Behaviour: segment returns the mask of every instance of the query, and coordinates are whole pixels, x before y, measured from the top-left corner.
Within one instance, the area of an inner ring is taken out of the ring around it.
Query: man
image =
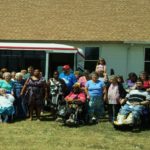
[[[23,77],[23,79],[27,80],[27,79],[33,75],[34,69],[32,66],[29,66],[27,70],[28,70],[28,74],[27,72]]]
[[[143,110],[146,108],[144,107],[150,103],[150,94],[146,91],[143,89],[143,84],[141,80],[139,78],[136,83],[136,88],[132,90],[127,94],[125,99],[121,101],[123,102],[122,103],[126,102],[126,104],[125,105],[121,107],[119,114],[117,118],[117,121],[114,121],[114,123],[115,125],[130,124],[138,123],[140,119],[140,116],[143,115]]]
[[[71,92],[72,87],[74,84],[75,82],[76,84],[77,80],[74,74],[70,72],[70,66],[68,65],[64,65],[63,67],[63,71],[59,76],[59,78],[63,79],[65,81],[67,88],[66,96],[68,93],[69,95],[70,90]]]

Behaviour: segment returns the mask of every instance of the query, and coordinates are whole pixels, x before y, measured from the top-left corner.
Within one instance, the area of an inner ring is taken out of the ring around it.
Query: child
[[[124,90],[122,85],[117,82],[117,76],[113,75],[112,75],[109,80],[110,84],[109,88],[108,89],[108,106],[109,118],[112,123],[116,118],[120,108],[120,103],[121,99],[125,97],[126,93],[125,90]]]
[[[106,62],[104,58],[100,58],[97,63],[95,71],[95,73],[96,71],[99,75],[101,71],[102,72],[103,71],[105,75],[106,73]]]

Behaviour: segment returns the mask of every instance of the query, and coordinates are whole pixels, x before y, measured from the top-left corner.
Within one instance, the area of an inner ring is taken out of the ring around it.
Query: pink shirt
[[[96,66],[96,72],[100,73],[98,72],[102,71],[106,72],[106,65],[100,65],[102,64]]]
[[[111,104],[118,104],[119,102],[120,94],[119,93],[119,89],[118,85],[115,85],[111,84],[108,90],[108,103]]]
[[[85,87],[85,85],[87,81],[86,77],[85,76],[81,76],[78,81],[81,85],[83,87]]]
[[[74,100],[76,99],[80,99],[78,100],[84,103],[86,100],[86,98],[85,93],[82,92],[78,94],[76,94],[72,92],[70,92],[69,95],[68,95],[64,98],[66,99],[70,98]]]

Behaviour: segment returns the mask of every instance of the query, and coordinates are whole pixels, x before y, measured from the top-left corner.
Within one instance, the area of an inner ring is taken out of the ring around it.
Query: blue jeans
[[[90,96],[90,98],[88,110],[88,114],[90,118],[94,116],[98,119],[101,118],[99,117],[104,115],[104,105],[103,100],[101,96]]]
[[[138,120],[136,119],[140,119],[140,117],[143,113],[143,110],[146,108],[144,106],[138,105],[133,106],[126,104],[125,105],[121,107],[120,112],[121,115],[125,115],[126,117],[130,112],[131,114],[132,112],[134,119]]]

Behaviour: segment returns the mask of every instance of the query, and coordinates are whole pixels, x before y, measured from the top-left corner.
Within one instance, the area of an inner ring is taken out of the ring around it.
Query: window
[[[11,50],[0,50],[0,68],[4,67],[8,68],[9,71],[20,71],[22,69],[27,69],[28,66],[33,66],[35,68],[41,69],[44,75],[45,67],[45,52],[37,51],[25,51],[19,50],[21,51]]]
[[[150,73],[150,48],[146,48],[145,51],[145,70],[149,75]]]
[[[86,47],[85,50],[85,64],[84,68],[89,70],[91,73],[91,71],[95,71],[96,64],[98,59],[99,59],[99,47]]]

